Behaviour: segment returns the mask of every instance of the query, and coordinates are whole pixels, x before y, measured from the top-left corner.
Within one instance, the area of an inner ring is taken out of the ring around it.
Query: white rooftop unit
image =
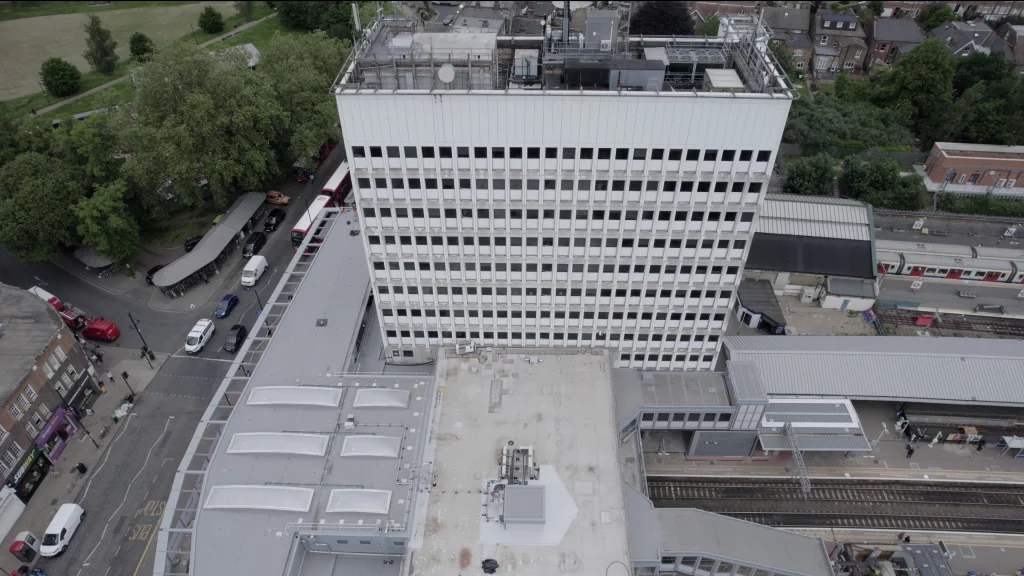
[[[267,386],[252,389],[247,402],[248,405],[298,405],[332,407],[338,407],[342,397],[342,391],[338,389],[322,387],[306,386]]]
[[[388,490],[358,489],[333,489],[330,494],[330,498],[325,511],[331,513],[355,513],[378,514],[387,514],[390,506],[392,492]]]
[[[345,437],[342,447],[341,456],[346,457],[364,457],[395,458],[399,457],[402,438],[373,435],[354,435]]]
[[[226,453],[233,454],[249,454],[272,453],[292,455],[319,456],[324,456],[329,440],[328,435],[292,433],[236,433],[232,437]]]
[[[409,404],[409,392],[405,390],[398,390],[374,388],[366,388],[358,390],[353,405],[356,408],[406,408]]]
[[[703,90],[711,92],[746,92],[747,90],[745,85],[735,70],[731,69],[708,69],[704,71],[704,81]]]
[[[539,50],[535,49],[516,49],[514,54],[513,69],[513,76],[521,77],[534,78],[538,76],[539,54]]]
[[[287,486],[249,485],[224,485],[211,487],[205,506],[206,509],[253,509],[298,512],[308,512],[314,495],[314,490],[310,488]]]

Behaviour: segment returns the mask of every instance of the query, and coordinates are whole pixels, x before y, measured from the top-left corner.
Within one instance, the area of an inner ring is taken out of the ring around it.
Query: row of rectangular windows
[[[674,291],[670,289],[647,289],[646,293],[641,289],[633,289],[589,288],[585,289],[579,288],[559,288],[539,288],[542,296],[551,296],[554,289],[554,296],[591,297],[597,297],[599,289],[602,297],[624,297],[640,297],[645,293],[648,298],[653,298],[659,295],[663,298],[702,298],[711,299],[715,298],[730,299],[732,295],[732,290],[722,290],[678,289]],[[427,286],[377,285],[378,294],[404,294],[417,295],[421,293],[426,295],[433,294],[433,287]],[[477,295],[478,286],[449,286],[440,288],[449,288],[452,295],[462,295],[464,288],[467,295]],[[506,287],[479,286],[480,295],[488,296],[492,295],[492,291],[499,290],[498,295],[505,295]],[[527,296],[536,296],[538,288],[534,287],[525,288]],[[526,311],[527,318],[536,317],[536,311]],[[564,317],[564,312],[556,312],[556,318]],[[600,317],[607,317],[607,312],[602,312]],[[522,311],[512,311],[518,315]],[[523,290],[515,287],[511,290]]]
[[[615,248],[619,247],[626,248],[648,248],[653,243],[653,248],[682,248],[684,239],[640,238],[590,237],[588,245],[592,248]],[[478,245],[490,247],[492,240],[490,236],[475,237],[471,236],[430,236],[429,245],[438,246]],[[588,239],[583,237],[527,237],[525,246],[556,246],[556,239],[558,247],[587,247]],[[383,244],[395,245],[397,239],[400,244],[406,246],[424,246],[428,245],[427,236],[384,235]],[[715,239],[701,239],[691,238],[685,240],[685,247],[689,249],[711,249],[716,247]],[[741,250],[746,248],[746,240],[719,239],[716,244],[718,249],[729,249],[731,244],[733,249]],[[367,235],[369,245],[381,245],[381,237],[376,235]],[[509,237],[512,246],[523,246],[523,237]],[[506,237],[494,237],[495,246],[505,246]]]
[[[628,320],[653,320],[664,321],[671,314],[671,321],[704,321],[724,321],[725,317],[724,313],[675,312],[671,313],[665,312],[630,312],[558,311],[544,310],[536,311],[473,309],[466,311],[459,309],[454,310],[442,309],[438,310],[428,309],[381,308],[382,316],[386,318],[397,317],[409,317],[420,318],[424,317],[459,318],[504,318],[521,319],[526,312],[526,319],[536,318],[539,312],[541,319],[549,318],[560,319],[582,319],[595,319]],[[652,334],[652,341],[662,341],[662,334]],[[717,336],[711,336],[708,341],[717,343]],[[675,335],[669,334],[667,341],[675,341]],[[688,337],[680,341],[689,341]],[[646,341],[646,334],[641,340]]]
[[[557,211],[558,220],[597,221],[655,221],[684,221],[735,222],[738,216],[740,222],[753,222],[754,212],[684,210],[610,210],[562,209]],[[556,209],[530,209],[478,208],[475,212],[477,218],[486,219],[493,218],[499,220],[505,219],[506,215],[511,219],[522,219],[525,212],[526,220],[549,219],[556,219]],[[441,208],[428,208],[380,207],[361,207],[364,218],[388,217],[408,218],[423,218],[425,213],[429,218],[441,218]],[[474,208],[444,208],[444,218],[473,218]]]
[[[718,413],[707,412],[703,413],[642,413],[641,422],[654,422],[657,415],[657,422],[667,422],[671,419],[674,422],[684,422],[682,421],[697,422],[702,420],[705,422],[730,422],[732,417],[732,413]],[[630,354],[622,354],[619,359],[623,361],[628,361],[632,359]],[[633,356],[639,361],[645,359],[641,353]],[[663,355],[663,360],[667,361],[671,360],[671,355]],[[649,355],[656,357],[651,360],[657,360],[656,355]]]
[[[388,158],[401,158],[404,151],[404,158],[413,159],[419,155],[425,158],[453,158],[453,148],[449,146],[432,147],[400,146],[352,146],[352,153],[354,158],[366,158],[368,152],[370,157],[381,158],[386,153]],[[749,161],[755,157],[757,162],[768,162],[771,156],[771,151],[703,149],[689,149],[685,151],[686,161],[696,161],[702,158],[706,161],[733,161],[738,157],[739,161]],[[660,148],[650,149],[649,154],[647,148],[596,148],[596,160],[610,160],[614,156],[614,160],[663,160],[666,156],[666,149]],[[503,159],[507,157],[511,159],[522,159],[525,150],[521,147],[506,147],[462,146],[455,146],[454,153],[458,158],[469,158],[472,150],[472,157],[478,159]],[[559,159],[559,147],[525,147],[526,159],[540,159],[542,155],[546,159]],[[577,149],[572,147],[562,147],[560,157],[564,160],[575,160],[577,155]],[[684,149],[667,149],[667,159],[671,161],[683,160]],[[595,159],[595,148],[579,148],[579,160]]]
[[[404,270],[409,271],[446,271],[477,271],[477,262],[437,262],[387,261],[373,261],[373,269],[380,271],[387,269],[394,271]],[[647,265],[647,273],[672,275],[677,273],[690,274],[696,269],[696,274],[707,274],[709,266],[704,265]],[[537,272],[539,267],[539,272],[569,272],[569,263],[525,263],[525,272]],[[522,272],[524,264],[517,262],[509,263],[495,262],[492,270],[498,272]],[[606,273],[616,272],[615,264],[587,264],[586,272],[596,273],[602,270]],[[739,266],[725,266],[726,274],[737,274]],[[480,263],[480,272],[492,271],[491,263]],[[723,266],[710,266],[711,274],[722,274]],[[582,263],[573,263],[572,272],[584,272]],[[640,273],[645,265],[633,265],[632,272]],[[618,271],[625,272],[626,264],[619,264]],[[445,287],[438,287],[438,294],[447,294],[447,291],[441,292]],[[599,271],[599,266],[604,266]]]
[[[593,180],[594,191],[614,191],[645,191],[658,191],[660,181],[662,191],[669,192],[690,192],[694,191],[695,185],[697,192],[711,192],[713,183],[715,192],[743,192],[746,182],[742,181],[729,182],[725,181],[714,182],[685,180],[681,181],[671,180],[652,180]],[[474,188],[478,190],[522,190],[523,183],[522,179],[486,178],[441,178],[440,182],[442,190],[455,190],[457,180],[459,189],[466,190]],[[390,180],[390,188],[395,189],[434,190],[438,189],[438,178],[410,178],[394,177],[390,178],[376,177],[372,181],[375,189],[387,189]],[[543,190],[574,190],[587,191],[591,190],[592,181],[588,179],[575,180],[571,179],[544,179]],[[371,190],[371,178],[359,177],[357,183],[360,190]],[[542,180],[528,179],[526,183],[526,190],[540,190]],[[750,182],[747,191],[751,193],[760,193],[762,186],[761,182]]]
[[[529,332],[525,332],[527,340],[536,340],[538,335],[540,340],[579,340],[583,341],[598,340],[605,340],[607,335],[608,341],[634,341],[633,333],[621,334],[616,333],[608,334],[601,332],[595,333]],[[387,338],[398,338],[400,334],[402,338],[438,338],[439,332],[442,339],[451,339],[453,331],[419,330],[386,330],[385,333]],[[482,333],[484,339],[494,339],[496,333],[498,339],[508,339],[511,333],[511,339],[522,340],[524,332],[488,331],[454,331],[455,338],[460,339],[470,338],[479,339]],[[661,334],[649,334],[642,333],[635,335],[638,341],[648,341],[649,335],[653,341],[661,341]],[[665,341],[676,341],[674,334],[665,335]],[[683,342],[688,341],[689,335],[682,335],[679,341]]]

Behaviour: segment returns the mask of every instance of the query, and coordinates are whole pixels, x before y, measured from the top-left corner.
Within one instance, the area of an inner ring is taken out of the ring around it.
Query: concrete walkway
[[[106,390],[92,407],[93,413],[81,420],[99,447],[95,446],[81,428],[57,459],[47,476],[43,480],[3,543],[4,550],[8,549],[19,532],[26,530],[41,538],[51,518],[62,503],[81,501],[86,491],[97,487],[90,487],[90,478],[103,463],[104,456],[123,433],[122,429],[129,424],[130,418],[123,418],[115,424],[110,416],[129,392],[128,387],[120,376],[121,372],[128,372],[130,385],[136,396],[136,404],[145,400],[144,390],[167,358],[167,354],[157,354],[152,368],[133,350],[105,348],[104,362],[95,366],[97,381],[102,380]],[[3,554],[0,567],[7,574],[22,564],[9,554]],[[72,470],[80,462],[88,468],[84,475]],[[116,376],[113,383],[104,376],[108,370]]]
[[[65,105],[110,87],[126,80],[131,76],[127,74],[96,87],[36,111],[35,115],[42,115],[58,109]],[[251,21],[215,38],[211,39],[200,44],[201,48],[231,37],[240,32],[257,24],[262,22],[266,19],[276,17],[276,12],[259,19]]]

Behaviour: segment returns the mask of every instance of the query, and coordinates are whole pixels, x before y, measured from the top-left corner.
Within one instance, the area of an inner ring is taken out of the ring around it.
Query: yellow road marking
[[[144,560],[152,543],[153,538],[159,530],[154,529],[151,534],[147,542],[147,544],[140,558],[136,568],[132,576],[137,576]],[[158,518],[157,525],[159,525],[160,518]]]

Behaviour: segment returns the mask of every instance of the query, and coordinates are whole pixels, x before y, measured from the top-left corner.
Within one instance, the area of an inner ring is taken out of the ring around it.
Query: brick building
[[[832,78],[844,72],[851,75],[857,75],[863,72],[867,48],[866,35],[853,11],[848,9],[838,13],[825,9],[817,14],[813,27],[812,41],[814,42],[814,74],[820,78]]]
[[[1024,180],[1021,175],[1024,170],[1024,146],[1007,146],[936,142],[923,167],[917,167],[929,191],[970,194],[984,194],[989,193],[1008,196],[1024,196]]]
[[[81,346],[50,305],[28,292],[0,283],[0,405],[0,472],[22,501],[29,500],[52,465],[79,428],[78,416],[98,398],[99,389],[95,381],[95,371]]]
[[[926,39],[914,20],[910,18],[898,19],[891,19],[877,18],[872,21],[868,27],[868,39],[869,47],[867,64],[869,68],[872,64],[881,63],[892,64]]]

